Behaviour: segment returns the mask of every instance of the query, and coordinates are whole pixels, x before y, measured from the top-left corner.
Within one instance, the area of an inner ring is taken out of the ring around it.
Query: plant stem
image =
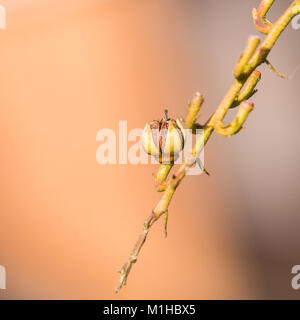
[[[120,280],[115,292],[117,292],[126,284],[127,278],[133,265],[137,260],[140,251],[146,240],[149,231],[152,226],[162,215],[167,214],[170,203],[177,188],[189,169],[196,164],[197,158],[212,134],[214,130],[218,133],[224,136],[229,136],[238,133],[253,108],[253,104],[247,101],[255,92],[255,87],[261,76],[259,71],[255,70],[258,66],[267,61],[266,58],[281,34],[294,16],[300,13],[300,0],[293,1],[290,6],[276,22],[272,24],[264,18],[275,0],[262,0],[258,9],[253,8],[253,15],[254,23],[259,32],[268,34],[262,44],[258,47],[260,40],[255,36],[250,36],[245,50],[234,70],[235,80],[222,101],[213,115],[203,127],[203,132],[194,145],[190,155],[184,161],[173,175],[166,181],[169,173],[172,168],[173,164],[162,164],[155,179],[155,183],[160,184],[158,191],[164,191],[161,198],[149,217],[145,222],[141,233],[127,261],[120,270]],[[203,102],[203,97],[197,93],[189,106],[186,118],[186,124],[187,128],[193,128],[196,123],[198,113]],[[228,125],[224,125],[223,121],[229,109],[240,105],[237,115],[233,121]]]

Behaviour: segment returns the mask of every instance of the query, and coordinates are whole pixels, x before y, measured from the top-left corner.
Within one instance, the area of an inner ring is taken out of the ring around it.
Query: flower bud
[[[167,114],[167,110],[165,110],[165,114],[162,120],[159,121],[155,120],[145,125],[142,137],[142,144],[145,151],[149,154],[154,156],[158,158],[160,163],[168,163],[173,162],[176,155],[183,149],[184,145],[184,131],[183,127],[178,119],[176,120],[168,118]]]

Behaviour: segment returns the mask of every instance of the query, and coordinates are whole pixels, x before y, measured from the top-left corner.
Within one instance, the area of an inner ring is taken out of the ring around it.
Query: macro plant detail
[[[142,144],[144,149],[148,154],[158,158],[159,163],[174,163],[175,159],[179,152],[183,149],[184,145],[184,130],[182,125],[179,119],[176,120],[168,118],[168,112],[166,109],[163,117],[160,121],[154,120],[145,126],[142,137]]]
[[[157,192],[162,192],[162,196],[144,223],[142,231],[127,261],[120,270],[120,280],[115,292],[117,292],[126,284],[128,276],[134,263],[137,261],[139,253],[143,246],[147,238],[148,233],[153,225],[160,217],[164,216],[165,220],[165,235],[167,235],[167,231],[168,209],[175,192],[191,167],[198,165],[206,172],[198,158],[200,153],[214,131],[220,135],[228,137],[238,133],[242,128],[249,114],[254,109],[254,104],[248,101],[257,91],[256,87],[261,78],[261,73],[256,69],[261,65],[265,63],[276,74],[282,77],[285,77],[274,68],[267,58],[279,37],[294,17],[300,13],[300,0],[293,1],[283,14],[280,16],[276,22],[272,23],[265,18],[275,0],[262,0],[257,9],[253,7],[252,14],[254,24],[257,30],[267,36],[262,42],[260,38],[256,36],[250,35],[247,44],[236,65],[233,72],[234,81],[223,99],[211,117],[202,125],[197,122],[199,111],[204,101],[204,97],[200,93],[196,93],[189,105],[183,126],[187,129],[194,131],[199,128],[202,129],[202,134],[196,141],[192,149],[184,161],[173,174],[169,176],[169,174],[174,165],[174,161],[165,162],[162,158],[163,153],[162,142],[158,139],[166,139],[158,133],[156,142],[148,141],[144,147],[148,153],[153,154],[160,158],[160,166],[154,179]],[[161,128],[163,123],[168,123],[175,130],[174,141],[183,141],[180,135],[181,127],[176,120],[170,120],[167,115],[160,121],[153,122],[145,127],[144,135],[152,139],[153,136],[151,130],[153,127]],[[238,111],[233,121],[228,124],[224,124],[224,118],[229,110],[238,107]],[[150,150],[147,149],[150,143],[154,144]],[[183,148],[184,141],[177,149]],[[173,145],[173,155],[177,154],[176,153]]]

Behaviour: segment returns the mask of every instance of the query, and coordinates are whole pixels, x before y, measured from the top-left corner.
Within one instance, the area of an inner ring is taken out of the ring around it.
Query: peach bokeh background
[[[124,263],[141,229],[144,220],[159,197],[154,191],[152,175],[157,166],[111,165],[101,166],[94,160],[99,143],[94,140],[100,128],[118,129],[118,120],[128,120],[128,129],[142,128],[146,121],[161,117],[162,111],[167,106],[172,116],[184,116],[187,102],[198,89],[207,98],[200,117],[203,122],[212,113],[232,82],[232,68],[245,44],[248,35],[256,32],[250,18],[252,4],[257,5],[258,1],[133,0],[127,1],[59,0],[1,0],[7,11],[7,30],[0,32],[0,113],[1,174],[0,189],[0,263],[7,269],[7,290],[0,292],[0,299],[195,299],[300,298],[300,292],[291,289],[291,266],[300,264],[299,135],[299,71],[291,80],[283,81],[262,65],[263,76],[258,93],[253,99],[256,106],[247,123],[247,129],[230,139],[214,135],[205,150],[206,166],[212,176],[189,176],[179,188],[170,209],[168,238],[164,240],[161,220],[152,230],[125,288],[117,296],[113,292],[118,280],[117,270]],[[288,27],[271,54],[271,61],[283,72],[291,75],[299,64],[300,32]],[[281,0],[273,7],[269,17],[274,20],[290,2]]]

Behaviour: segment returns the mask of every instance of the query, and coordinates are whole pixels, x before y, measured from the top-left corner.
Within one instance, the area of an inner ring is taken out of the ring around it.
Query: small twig
[[[272,30],[272,23],[268,21],[265,17],[268,11],[274,2],[274,0],[263,0],[257,9],[253,7],[252,12],[253,19],[256,29],[262,33],[267,34]]]
[[[166,238],[167,236],[167,231],[168,217],[168,211],[166,211],[165,214],[164,228],[164,232]]]
[[[244,101],[245,100],[247,100],[253,96],[257,91],[255,88],[257,84],[260,80],[261,78],[261,74],[259,71],[255,70],[254,70],[248,78],[243,87],[231,106],[231,108],[234,108],[240,105],[240,103]]]
[[[232,123],[228,125],[224,125],[221,121],[216,122],[215,127],[215,131],[221,135],[230,137],[230,136],[239,132],[242,127],[243,124],[246,120],[249,114],[253,109],[254,106],[253,103],[249,103],[248,101],[243,101],[239,109],[238,113]]]
[[[188,110],[185,121],[185,125],[187,129],[193,129],[194,126],[197,120],[199,111],[204,101],[204,96],[198,92],[197,92],[188,107]]]
[[[287,78],[289,77],[279,72],[266,58],[265,62],[270,69],[278,76],[285,79],[289,79]]]
[[[225,136],[231,136],[239,131],[253,108],[253,104],[245,100],[254,94],[256,85],[260,79],[260,73],[255,69],[263,63],[267,61],[267,57],[280,35],[295,15],[300,14],[300,0],[293,1],[291,5],[273,25],[264,18],[275,0],[262,0],[254,18],[254,22],[257,28],[268,35],[258,49],[259,39],[253,36],[250,37],[246,49],[234,70],[234,74],[236,79],[215,112],[204,125],[202,134],[196,141],[194,145],[190,156],[186,158],[173,175],[167,180],[169,173],[172,168],[173,164],[162,164],[156,176],[155,181],[159,191],[164,191],[161,198],[149,217],[144,224],[143,229],[130,255],[128,260],[120,270],[120,279],[119,284],[116,289],[116,293],[126,284],[127,278],[133,265],[137,260],[140,251],[146,240],[149,230],[153,225],[163,214],[167,214],[170,203],[177,188],[189,169],[195,164],[200,153],[209,139],[214,130],[218,133]],[[196,125],[196,119],[204,98],[197,94],[189,107],[186,122],[187,126],[191,129]],[[228,125],[223,125],[223,120],[229,109],[240,104],[240,108],[234,120]],[[261,29],[261,23],[265,29]]]
[[[244,69],[247,65],[250,59],[251,59],[257,48],[260,43],[260,39],[258,36],[252,35],[248,38],[248,42],[246,47],[237,64],[233,72],[234,77],[237,79],[241,79],[245,78],[248,74],[243,74]]]

